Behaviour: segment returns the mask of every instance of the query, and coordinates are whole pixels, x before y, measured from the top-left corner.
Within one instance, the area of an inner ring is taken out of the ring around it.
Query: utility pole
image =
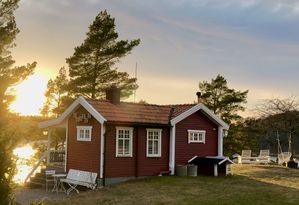
[[[135,68],[135,77],[136,81],[135,82],[137,86],[137,63],[136,61]],[[136,88],[134,91],[134,102],[136,102]]]

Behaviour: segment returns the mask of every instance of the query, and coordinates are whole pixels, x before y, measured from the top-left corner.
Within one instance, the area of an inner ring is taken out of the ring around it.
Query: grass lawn
[[[131,204],[155,204],[159,205],[166,204],[174,204],[181,205],[185,204],[222,205],[252,205],[265,205],[299,204],[299,170],[294,170],[276,166],[248,165],[233,165],[234,176],[224,177],[206,177],[202,176],[196,177],[153,177],[141,180],[133,181],[106,187],[98,190],[85,192],[78,195],[74,195],[61,201],[45,201],[45,204],[51,205],[62,204],[83,204],[120,204],[124,205]]]

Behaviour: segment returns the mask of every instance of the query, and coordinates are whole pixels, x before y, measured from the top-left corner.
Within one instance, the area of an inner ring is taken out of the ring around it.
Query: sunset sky
[[[19,8],[16,13],[16,18],[18,26],[21,31],[17,38],[17,47],[13,49],[13,56],[18,65],[34,61],[38,63],[35,74],[17,88],[17,100],[12,109],[27,114],[37,114],[43,100],[43,93],[48,79],[56,75],[60,67],[66,66],[65,59],[73,54],[74,47],[82,43],[89,26],[100,11],[106,9],[116,20],[116,27],[121,39],[130,39],[141,38],[141,44],[133,50],[132,54],[124,58],[118,66],[120,71],[126,71],[134,76],[135,64],[138,63],[138,83],[137,100],[143,99],[150,103],[168,104],[181,103],[192,103],[196,98],[195,93],[198,89],[198,81],[209,80],[219,74],[227,78],[230,86],[240,90],[249,89],[248,103],[247,107],[251,108],[260,100],[273,97],[299,96],[299,1],[289,0],[154,0],[87,0],[83,1],[75,0],[21,0]]]

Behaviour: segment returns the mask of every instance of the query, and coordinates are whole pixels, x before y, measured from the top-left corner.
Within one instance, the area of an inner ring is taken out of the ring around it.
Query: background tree
[[[1,0],[0,3],[0,160],[0,204],[11,204],[11,190],[10,186],[14,171],[14,168],[12,158],[12,151],[16,143],[16,138],[8,125],[8,109],[10,104],[14,98],[12,87],[13,86],[21,82],[33,73],[36,63],[28,64],[24,66],[13,67],[15,61],[13,60],[9,49],[15,46],[14,41],[19,30],[17,28],[14,16],[14,12],[18,6],[18,0]]]
[[[244,111],[244,106],[243,106],[246,102],[248,91],[237,91],[234,89],[228,88],[228,84],[226,79],[222,75],[217,75],[217,77],[210,82],[204,81],[199,83],[199,88],[202,94],[201,98],[204,104],[211,109],[214,113],[218,115],[226,122],[230,124],[232,122],[242,118],[239,114],[240,111]]]
[[[227,81],[222,75],[217,75],[217,77],[210,82],[204,81],[199,83],[199,88],[202,94],[201,98],[202,102],[216,114],[222,118],[226,122],[230,125],[230,128],[227,136],[224,140],[224,155],[230,156],[235,153],[240,153],[241,150],[248,147],[252,147],[256,146],[256,142],[254,139],[250,139],[248,129],[251,122],[250,120],[247,121],[242,119],[242,118],[239,114],[240,111],[244,111],[244,106],[243,106],[246,102],[248,91],[237,91],[234,89],[228,87]]]
[[[42,115],[47,117],[52,116],[56,117],[64,111],[64,110],[70,103],[73,99],[70,96],[68,90],[68,86],[69,80],[67,79],[67,75],[66,70],[63,66],[59,71],[58,75],[54,80],[50,79],[47,85],[47,89],[45,93],[46,100],[41,111]]]
[[[8,110],[8,105],[14,100],[14,96],[11,87],[21,82],[25,79],[31,74],[32,74],[35,67],[36,63],[28,64],[25,66],[12,67],[15,62],[12,58],[11,54],[9,49],[15,46],[14,41],[19,30],[16,26],[15,19],[13,13],[18,5],[18,0],[5,0],[0,2],[0,105],[0,113],[4,113]]]
[[[123,57],[130,53],[130,51],[140,43],[139,39],[130,41],[126,40],[118,40],[118,34],[115,30],[115,19],[110,16],[106,10],[100,12],[96,17],[93,23],[89,27],[86,38],[80,46],[76,47],[73,56],[72,56],[66,60],[69,66],[70,86],[70,90],[74,96],[82,95],[94,99],[99,97],[103,97],[106,88],[115,85],[122,89],[121,97],[129,97],[137,87],[135,78],[130,78],[126,72],[118,72],[116,68],[113,68],[116,63]]]
[[[298,145],[299,139],[297,136],[299,132],[299,119],[298,102],[295,97],[291,97],[287,98],[274,98],[265,100],[261,103],[257,105],[255,110],[259,117],[258,118],[261,124],[260,129],[261,135],[259,138],[259,144],[264,147],[266,146],[273,152],[277,153],[277,133],[279,136],[282,148],[286,151],[288,150],[288,141],[290,137],[292,144],[291,142],[292,153],[295,154],[299,152],[299,147]]]

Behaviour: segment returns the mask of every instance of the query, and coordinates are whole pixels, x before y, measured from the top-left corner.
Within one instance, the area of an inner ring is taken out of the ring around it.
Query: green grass
[[[223,205],[265,205],[299,204],[299,170],[293,170],[275,166],[237,165],[233,167],[234,172],[234,176],[226,177],[153,177],[141,180],[133,181],[106,187],[98,190],[85,192],[78,195],[67,198],[61,201],[45,201],[45,203],[50,205],[63,204],[70,204],[74,205],[79,204],[120,204],[124,205],[131,204],[154,204],[158,205],[167,204],[173,204],[182,205],[186,204]]]

